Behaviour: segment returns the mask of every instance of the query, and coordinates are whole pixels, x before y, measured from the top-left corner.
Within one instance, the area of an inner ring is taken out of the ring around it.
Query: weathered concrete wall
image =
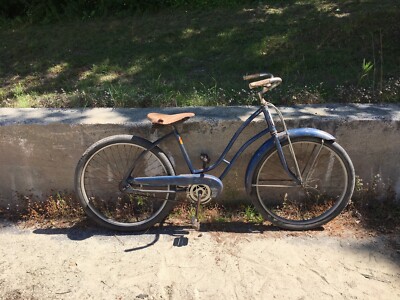
[[[181,133],[190,155],[198,168],[201,164],[199,157],[200,153],[205,152],[215,161],[238,127],[256,109],[252,107],[197,107],[193,108],[150,109],[87,109],[71,110],[49,109],[0,109],[0,206],[13,206],[19,202],[19,195],[33,195],[44,197],[56,191],[73,191],[74,168],[81,155],[88,146],[101,138],[116,134],[132,134],[155,140],[162,132],[152,129],[145,116],[151,111],[174,113],[189,111],[195,112],[196,116],[180,126]],[[338,142],[345,148],[352,159],[358,176],[366,182],[370,182],[375,175],[380,174],[384,183],[390,184],[400,196],[400,138],[400,105],[330,105],[326,106],[312,105],[299,106],[281,108],[289,127],[315,127],[326,131],[336,136]],[[243,154],[237,164],[224,180],[223,200],[242,200],[246,198],[244,190],[244,174],[249,160],[262,141],[258,141]],[[178,172],[187,173],[188,169],[178,153],[178,149],[173,139],[161,146],[169,154],[173,156],[172,162]],[[260,131],[266,125],[261,117],[253,122],[234,146],[233,152],[252,135]],[[223,171],[219,167],[213,174],[218,175]]]

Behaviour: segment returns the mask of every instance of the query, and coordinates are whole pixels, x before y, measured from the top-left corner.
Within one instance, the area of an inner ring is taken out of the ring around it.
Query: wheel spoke
[[[137,229],[148,227],[155,223],[156,217],[159,216],[169,202],[175,195],[175,191],[168,185],[164,187],[157,187],[150,190],[142,190],[135,192],[124,193],[120,188],[120,183],[128,171],[136,161],[135,172],[134,176],[140,177],[147,176],[160,176],[171,175],[171,173],[159,157],[152,151],[145,152],[146,148],[132,142],[130,136],[114,142],[109,143],[107,138],[104,146],[101,145],[94,149],[92,154],[88,154],[81,166],[82,169],[79,181],[79,188],[82,192],[79,194],[86,210],[91,212],[89,215],[102,224],[107,224],[116,229],[122,229],[126,228]],[[168,208],[173,207],[169,203]],[[133,191],[137,188],[133,186]],[[141,161],[137,161],[139,157]]]
[[[318,148],[318,145],[315,145],[313,148],[308,161],[305,165],[303,170],[302,175],[304,182],[308,182],[307,181],[314,168],[320,153],[323,147],[323,143],[321,143],[321,144]]]

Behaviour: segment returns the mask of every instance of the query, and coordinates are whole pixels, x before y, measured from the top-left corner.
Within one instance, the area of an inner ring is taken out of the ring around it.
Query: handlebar
[[[252,82],[249,84],[249,88],[252,89],[259,87],[263,87],[266,89],[265,92],[269,90],[271,90],[279,85],[282,81],[283,80],[279,77],[273,77],[271,78],[265,79],[258,81]]]
[[[262,94],[266,93],[267,91],[271,90],[279,85],[282,81],[283,80],[279,77],[274,77],[274,75],[270,73],[258,73],[256,74],[252,74],[243,76],[244,81],[245,80],[250,80],[264,77],[268,77],[268,78],[256,81],[250,83],[249,86],[250,89],[254,89],[259,87],[263,87]]]

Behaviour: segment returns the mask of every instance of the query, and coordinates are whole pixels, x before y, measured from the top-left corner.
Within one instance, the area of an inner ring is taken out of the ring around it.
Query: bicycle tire
[[[294,183],[282,166],[275,148],[268,151],[258,165],[253,175],[252,194],[252,201],[255,207],[264,218],[280,228],[292,230],[308,230],[320,227],[339,215],[347,205],[353,193],[355,181],[354,167],[347,153],[337,142],[311,137],[299,137],[291,140],[304,182],[303,186]],[[290,154],[289,145],[287,140],[282,143],[282,148],[289,168],[293,173],[297,174],[293,158]]]
[[[117,135],[102,139],[88,148],[82,156],[77,165],[75,173],[75,190],[84,210],[90,219],[94,220],[98,224],[109,229],[121,231],[141,231],[149,228],[162,221],[170,212],[174,205],[175,193],[125,193],[120,187],[120,183],[132,165],[142,153],[149,149],[151,143],[146,140],[128,135]],[[154,147],[139,158],[133,172],[132,177],[137,176],[175,175],[174,169],[168,158],[158,147]],[[174,187],[165,186],[164,189],[174,189]]]

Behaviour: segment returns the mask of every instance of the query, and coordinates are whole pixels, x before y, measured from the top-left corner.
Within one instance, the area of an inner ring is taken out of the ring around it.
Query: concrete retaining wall
[[[147,113],[154,111],[165,113],[177,113],[185,111],[192,111],[196,113],[196,117],[189,120],[179,127],[190,156],[198,168],[201,164],[199,154],[206,151],[214,162],[238,127],[256,109],[252,107],[196,107],[194,108],[147,109],[81,109],[77,110],[43,109],[0,109],[0,206],[13,208],[20,200],[19,195],[34,195],[40,198],[57,191],[71,192],[73,188],[74,172],[76,164],[84,150],[94,142],[104,137],[116,134],[131,134],[154,140],[163,133],[159,130],[154,130],[146,118]],[[400,105],[305,105],[301,106],[281,108],[289,127],[315,127],[326,131],[336,136],[338,142],[345,148],[352,159],[358,176],[365,182],[370,182],[378,173],[385,184],[391,186],[400,196],[400,130]],[[224,180],[223,200],[229,201],[246,199],[244,188],[244,174],[249,160],[262,141],[254,143],[242,156],[240,160]],[[173,139],[160,146],[173,157],[172,161],[177,171],[187,173],[188,169],[178,153],[178,149]],[[261,130],[265,125],[263,119],[255,119],[235,145],[233,151],[251,135]],[[220,167],[213,174],[218,175],[223,171]]]

